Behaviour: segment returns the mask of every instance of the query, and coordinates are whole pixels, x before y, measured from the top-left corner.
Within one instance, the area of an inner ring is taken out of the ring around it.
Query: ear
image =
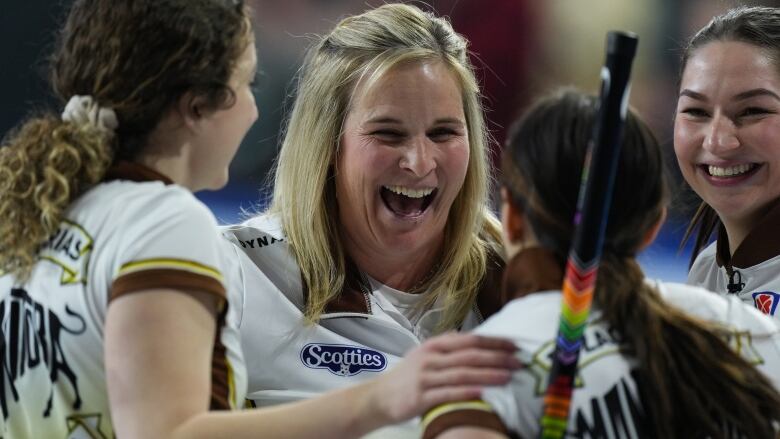
[[[201,96],[197,96],[190,92],[185,92],[179,99],[177,103],[177,111],[186,125],[191,128],[196,128],[206,114],[203,109],[205,106],[205,98]]]
[[[639,249],[640,251],[643,250],[652,244],[652,243],[656,238],[662,227],[666,219],[667,215],[667,209],[665,206],[662,210],[658,220],[653,226],[646,234]]]
[[[526,223],[522,209],[518,207],[505,187],[501,187],[501,193],[502,207],[501,212],[503,229],[508,242],[515,243],[524,241],[526,232]]]

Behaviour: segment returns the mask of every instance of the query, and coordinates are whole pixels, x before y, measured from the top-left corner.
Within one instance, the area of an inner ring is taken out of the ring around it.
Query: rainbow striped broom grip
[[[562,306],[559,330],[550,373],[541,422],[541,438],[563,438],[566,432],[581,343],[593,297],[609,211],[629,93],[629,78],[638,40],[634,34],[613,31],[607,34],[606,60],[601,72],[602,79],[598,113],[583,170],[576,214],[574,220],[575,228],[572,246],[567,263],[563,286]]]

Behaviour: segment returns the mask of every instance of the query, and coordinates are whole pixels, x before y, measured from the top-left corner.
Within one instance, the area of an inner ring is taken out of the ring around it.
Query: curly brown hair
[[[204,102],[198,109],[209,112],[232,106],[236,97],[228,82],[239,58],[253,38],[249,7],[237,0],[137,0],[116,2],[111,0],[76,0],[70,10],[51,59],[51,83],[54,92],[63,104],[74,95],[91,96],[101,107],[114,109],[119,125],[115,132],[108,133],[91,126],[64,122],[54,115],[32,117],[10,133],[0,148],[0,218],[0,272],[12,273],[22,281],[29,276],[39,247],[53,233],[72,201],[103,178],[108,167],[117,160],[133,160],[144,147],[148,138],[166,111],[184,96]]]

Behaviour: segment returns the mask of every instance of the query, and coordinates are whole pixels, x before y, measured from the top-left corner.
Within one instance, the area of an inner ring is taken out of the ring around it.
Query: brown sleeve
[[[498,432],[505,435],[509,435],[508,431],[501,420],[492,410],[488,404],[482,401],[466,401],[446,404],[436,407],[423,417],[423,439],[433,439],[447,430],[451,428],[465,426],[478,427]]]

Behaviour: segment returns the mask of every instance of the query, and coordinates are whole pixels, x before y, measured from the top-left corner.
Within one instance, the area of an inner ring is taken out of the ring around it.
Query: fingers
[[[481,398],[481,388],[476,386],[450,386],[448,387],[441,387],[428,390],[423,396],[422,404],[424,407],[424,411],[436,406],[447,403],[473,400]]]
[[[482,336],[471,333],[448,333],[430,339],[422,345],[429,349],[440,352],[449,352],[461,350],[467,348],[474,348],[491,349],[513,352],[517,349],[512,341],[499,338]]]
[[[468,348],[441,354],[433,355],[428,359],[426,366],[431,369],[447,369],[455,367],[488,367],[516,369],[522,366],[520,362],[515,356],[513,352],[502,350],[492,350],[481,348]]]
[[[504,384],[510,380],[511,376],[511,371],[506,369],[482,368],[470,368],[458,367],[426,374],[421,379],[423,388],[431,389],[448,386],[452,387],[469,386],[494,386]]]

